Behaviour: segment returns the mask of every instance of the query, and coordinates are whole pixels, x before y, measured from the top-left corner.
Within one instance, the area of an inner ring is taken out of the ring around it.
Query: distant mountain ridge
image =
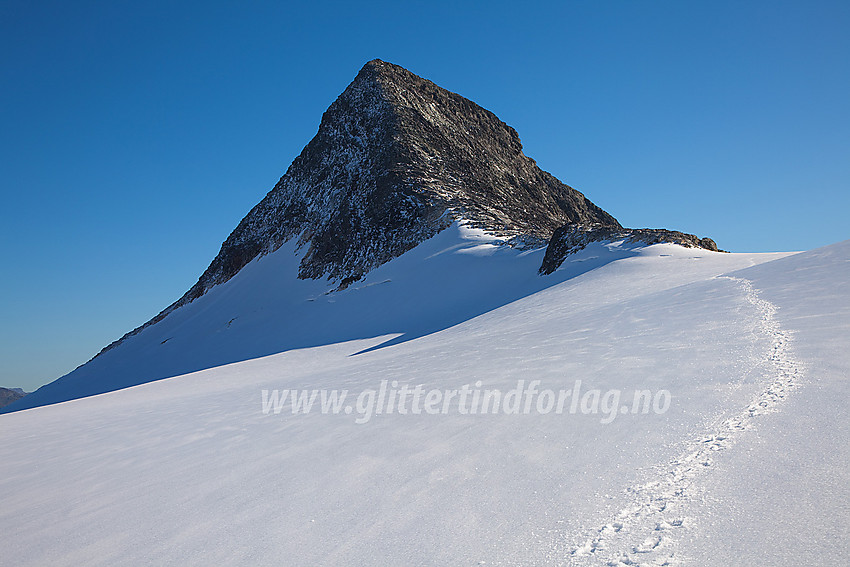
[[[8,388],[0,387],[0,408],[7,406],[16,401],[24,397],[26,394],[22,389],[18,388]]]

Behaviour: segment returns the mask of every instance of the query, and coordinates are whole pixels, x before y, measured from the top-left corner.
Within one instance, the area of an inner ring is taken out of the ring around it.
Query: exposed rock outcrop
[[[0,387],[0,408],[7,406],[21,398],[27,394],[22,390],[17,388],[13,389],[6,388]]]
[[[662,243],[670,243],[692,248],[701,248],[712,251],[719,251],[715,242],[709,238],[700,238],[692,234],[663,229],[629,229],[617,226],[566,224],[555,231],[547,247],[543,262],[539,270],[540,274],[547,275],[553,273],[564,261],[568,256],[580,250],[592,242],[602,241],[623,240],[643,243],[647,245]]]

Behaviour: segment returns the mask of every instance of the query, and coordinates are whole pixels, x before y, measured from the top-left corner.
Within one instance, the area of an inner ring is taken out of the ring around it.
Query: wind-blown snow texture
[[[234,277],[109,350],[65,376],[45,386],[3,410],[17,410],[92,395],[203,369],[289,350],[397,333],[401,335],[389,342],[399,342],[447,328],[611,260],[634,253],[629,246],[611,251],[599,244],[584,262],[572,262],[568,268],[544,279],[537,274],[544,253],[542,249],[521,250],[479,230],[459,222],[402,256],[374,270],[364,279],[342,291],[326,280],[305,280],[297,277],[303,253],[292,240],[271,254],[257,257]]]
[[[850,373],[850,242],[796,255],[721,254],[664,244],[641,248],[619,242],[594,245],[569,257],[554,275],[564,279],[549,288],[533,290],[523,278],[496,283],[459,268],[471,259],[503,265],[490,276],[514,274],[514,267],[539,261],[540,251],[524,254],[473,240],[459,228],[408,266],[401,257],[381,267],[388,274],[338,294],[312,296],[313,288],[301,288],[304,304],[353,306],[395,296],[390,308],[402,307],[405,291],[433,284],[404,277],[413,266],[427,265],[452,293],[466,294],[460,304],[504,305],[453,326],[392,346],[368,351],[393,335],[295,350],[62,404],[0,416],[0,538],[10,565],[222,564],[613,565],[840,565],[848,555],[848,414],[844,409]],[[543,380],[542,388],[571,387],[578,378],[589,388],[670,389],[674,403],[665,415],[622,415],[606,426],[595,415],[382,415],[358,426],[351,415],[263,415],[260,390],[279,388],[376,388],[381,379],[452,389],[477,380],[507,391],[521,378]],[[220,335],[239,328],[239,318],[227,326],[227,302],[250,302],[255,287],[227,286],[200,311],[174,325],[206,329],[213,315],[222,323],[207,332]],[[242,277],[262,286],[261,270],[299,267],[294,253],[283,249],[252,264]],[[257,313],[254,339],[264,341]]]

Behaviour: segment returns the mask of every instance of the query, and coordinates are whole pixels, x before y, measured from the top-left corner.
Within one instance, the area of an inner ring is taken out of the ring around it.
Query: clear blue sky
[[[194,283],[239,220],[269,190],[315,132],[322,114],[368,59],[379,58],[397,63],[483,105],[519,131],[527,154],[629,226],[675,228],[713,237],[722,248],[734,251],[803,250],[850,238],[850,63],[850,2],[784,1],[541,2],[532,7],[513,2],[337,2],[41,2],[0,0],[0,178],[3,254],[0,282],[0,385],[33,389],[66,373],[173,301]]]

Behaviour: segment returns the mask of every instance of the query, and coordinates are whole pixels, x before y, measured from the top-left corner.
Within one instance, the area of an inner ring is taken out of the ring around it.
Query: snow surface
[[[157,377],[204,365],[242,361],[101,395],[0,416],[0,536],[6,565],[254,564],[333,565],[654,565],[841,565],[850,552],[847,415],[850,320],[850,241],[803,254],[723,254],[668,245],[629,248],[620,243],[596,244],[570,259],[548,279],[535,275],[543,253],[498,247],[482,255],[482,243],[455,227],[375,271],[344,292],[327,294],[325,283],[294,280],[298,257],[288,248],[254,262],[231,281],[98,359],[75,383],[130,380],[113,373],[129,360],[139,376]],[[481,380],[485,387],[510,390],[519,379],[538,379],[546,389],[571,388],[578,378],[589,388],[670,390],[674,401],[666,414],[624,414],[604,425],[597,414],[463,415],[378,415],[359,426],[352,415],[262,413],[262,389],[377,388],[381,379],[450,390]]]
[[[37,390],[3,412],[79,398],[204,369],[299,348],[333,344],[344,341],[389,335],[387,345],[395,344],[447,328],[615,260],[639,254],[639,245],[594,243],[566,262],[557,273],[543,278],[537,274],[545,249],[524,250],[498,245],[499,239],[458,222],[409,252],[369,273],[366,279],[355,283],[343,291],[335,292],[336,285],[323,280],[301,280],[296,278],[304,249],[297,249],[294,238],[273,253],[253,260],[233,278],[122,343],[60,379]],[[722,256],[722,270],[750,265],[756,261],[749,256]],[[656,282],[660,289],[681,280],[672,275]],[[705,274],[713,274],[719,267],[707,266]],[[706,256],[695,252],[693,258]]]

